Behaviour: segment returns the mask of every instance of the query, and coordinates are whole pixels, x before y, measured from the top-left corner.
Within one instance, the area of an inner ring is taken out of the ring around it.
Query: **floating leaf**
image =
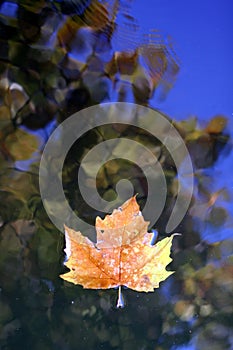
[[[86,237],[70,228],[65,227],[66,241],[66,247],[65,251],[68,257],[68,261],[64,264],[71,270],[67,273],[60,276],[65,280],[76,284],[80,284],[85,288],[97,289],[99,288],[103,289],[119,287],[119,296],[117,306],[119,307],[123,306],[121,291],[121,286],[125,286],[134,290],[141,292],[149,292],[159,287],[159,283],[167,278],[174,271],[167,271],[166,267],[172,260],[169,255],[174,235],[166,238],[154,245],[150,244],[155,233],[147,233],[148,223],[144,219],[140,211],[137,203],[135,197],[132,197],[110,215],[107,215],[103,221],[99,216],[96,219],[97,243],[95,244]]]

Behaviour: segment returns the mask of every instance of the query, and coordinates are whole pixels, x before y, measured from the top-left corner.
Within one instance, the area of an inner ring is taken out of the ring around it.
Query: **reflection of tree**
[[[230,339],[232,286],[231,250],[231,242],[210,244],[201,242],[201,234],[196,225],[197,219],[202,222],[207,217],[214,230],[227,219],[228,213],[223,207],[224,215],[217,219],[221,203],[215,204],[222,194],[219,189],[211,190],[212,177],[206,178],[202,169],[213,166],[227,140],[224,130],[226,119],[218,115],[203,129],[199,129],[195,119],[174,124],[186,142],[195,166],[196,187],[190,214],[184,220],[178,229],[183,233],[174,252],[174,262],[176,273],[159,291],[146,295],[125,291],[128,302],[127,309],[119,313],[113,310],[115,292],[87,291],[83,292],[81,288],[63,284],[57,277],[61,271],[63,238],[54,228],[43,209],[38,189],[38,165],[41,150],[55,124],[77,111],[94,104],[109,101],[130,101],[147,106],[155,90],[160,86],[164,96],[175,82],[179,68],[178,61],[170,43],[165,43],[156,30],[140,39],[137,22],[130,14],[130,1],[109,1],[105,3],[91,0],[34,1],[21,0],[17,2],[1,2],[0,99],[0,160],[1,220],[0,243],[1,294],[0,307],[0,340],[5,348],[15,349],[20,341],[24,348],[41,349],[75,349],[78,343],[80,348],[169,349],[175,344],[182,344],[192,339],[196,340],[197,348],[231,349]],[[125,136],[138,141],[149,147],[158,158],[165,172],[168,186],[168,196],[166,208],[157,226],[161,236],[177,191],[176,169],[166,150],[149,135],[142,131],[117,125],[95,129],[75,144],[69,153],[63,173],[64,189],[73,207],[87,220],[92,221],[96,214],[81,201],[79,191],[74,189],[73,180],[82,155],[95,144],[110,138]],[[122,176],[131,180],[142,203],[147,194],[147,184],[138,166],[115,160],[106,164],[98,173],[97,181],[99,192],[109,200],[115,196],[115,185]],[[6,8],[11,9],[11,16],[7,15]],[[55,198],[54,205],[62,205]],[[198,203],[202,204],[202,211],[198,210]],[[115,48],[118,41],[119,52]]]

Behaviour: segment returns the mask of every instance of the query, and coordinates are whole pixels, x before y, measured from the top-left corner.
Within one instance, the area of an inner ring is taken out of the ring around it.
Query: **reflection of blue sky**
[[[162,102],[158,102],[155,98],[153,105],[160,108],[171,116],[180,119],[186,118],[190,115],[196,115],[202,119],[209,118],[218,113],[223,113],[229,117],[233,116],[232,94],[233,88],[233,66],[232,62],[233,52],[233,43],[232,38],[233,24],[232,20],[233,2],[230,0],[212,2],[199,0],[190,2],[183,0],[174,1],[166,0],[135,0],[133,7],[135,16],[142,27],[144,32],[148,32],[149,28],[157,28],[165,36],[170,35],[173,40],[175,49],[181,63],[181,69],[174,89],[171,90],[166,100]]]
[[[5,16],[14,17],[18,16],[17,15],[18,5],[15,3],[10,2],[6,1],[7,2],[3,2],[3,4],[2,4],[0,9],[1,9],[0,13]]]

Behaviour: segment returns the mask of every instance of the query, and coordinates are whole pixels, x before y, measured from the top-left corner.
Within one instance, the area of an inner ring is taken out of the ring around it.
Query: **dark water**
[[[122,309],[116,309],[117,291],[113,289],[105,290],[89,290],[63,281],[58,276],[66,271],[64,265],[64,236],[51,222],[43,206],[39,189],[39,166],[42,151],[52,131],[72,114],[92,105],[112,101],[134,102],[149,107],[151,99],[158,86],[164,96],[169,93],[182,68],[176,56],[157,34],[152,40],[137,38],[137,22],[131,15],[128,1],[124,2],[118,7],[117,1],[108,2],[108,7],[93,1],[65,1],[4,1],[0,2],[0,93],[1,97],[0,118],[0,349],[59,349],[63,350],[82,349],[134,349],[143,350],[190,349],[196,350],[209,349],[233,349],[232,324],[233,271],[232,260],[233,243],[232,238],[233,219],[232,214],[232,137],[228,118],[219,114],[200,126],[194,117],[182,122],[173,120],[190,153],[194,168],[194,190],[189,210],[176,230],[183,234],[175,238],[172,251],[173,261],[167,269],[176,271],[152,293],[140,293],[127,289],[122,290],[126,306]],[[165,208],[155,226],[161,239],[165,237],[165,230],[177,193],[177,170],[167,151],[159,141],[144,131],[129,127],[112,125],[91,130],[75,143],[67,155],[62,175],[65,194],[73,210],[84,220],[93,225],[96,215],[104,214],[86,204],[76,185],[77,170],[84,154],[95,145],[107,139],[127,137],[142,143],[156,154],[166,177],[167,197]],[[132,183],[140,205],[144,206],[148,191],[147,183],[138,165],[121,159],[109,161],[97,175],[98,192],[107,200],[112,200],[116,197],[115,186],[121,178],[128,178]],[[54,196],[54,211],[62,209],[62,203]],[[117,12],[121,24],[116,28],[114,24]],[[124,51],[116,56],[117,45]]]

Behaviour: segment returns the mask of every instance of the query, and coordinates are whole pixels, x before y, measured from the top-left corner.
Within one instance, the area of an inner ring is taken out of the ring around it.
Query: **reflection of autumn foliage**
[[[15,19],[11,22],[10,18],[4,17],[1,26],[9,34],[2,44],[3,48],[1,75],[3,79],[0,87],[4,91],[16,82],[21,90],[14,90],[10,88],[11,94],[18,91],[18,96],[13,96],[16,104],[21,104],[14,113],[13,118],[16,124],[24,124],[32,128],[43,127],[51,118],[59,107],[61,114],[66,113],[70,92],[79,91],[72,113],[88,105],[105,101],[127,100],[127,96],[122,97],[122,91],[126,89],[132,92],[137,103],[147,104],[158,84],[162,84],[167,92],[171,88],[179,70],[177,59],[170,44],[165,44],[160,34],[154,39],[148,36],[148,39],[136,38],[137,25],[132,32],[132,37],[135,33],[134,43],[126,42],[127,50],[118,52],[111,42],[114,35],[117,39],[119,30],[122,26],[127,38],[127,32],[134,28],[135,19],[126,12],[127,0],[122,2],[114,1],[105,4],[98,1],[82,1],[82,6],[77,6],[78,15],[71,12],[70,16],[62,16],[63,6],[58,4],[55,9],[46,1],[34,6],[26,1],[21,1],[18,9],[19,23]],[[117,23],[117,15],[121,15],[125,19],[126,25]],[[110,90],[115,91],[111,97]],[[11,30],[13,22],[15,30]]]
[[[232,304],[233,290],[233,277],[232,254],[233,250],[232,241],[223,241],[209,247],[206,265],[198,269],[195,268],[196,259],[194,254],[192,254],[192,260],[184,266],[180,268],[179,276],[181,284],[181,289],[185,299],[179,299],[175,304],[174,310],[176,315],[183,321],[192,324],[192,328],[197,341],[198,348],[209,348],[214,341],[216,349],[224,348],[231,349],[231,324],[230,320],[232,316],[233,310]]]

